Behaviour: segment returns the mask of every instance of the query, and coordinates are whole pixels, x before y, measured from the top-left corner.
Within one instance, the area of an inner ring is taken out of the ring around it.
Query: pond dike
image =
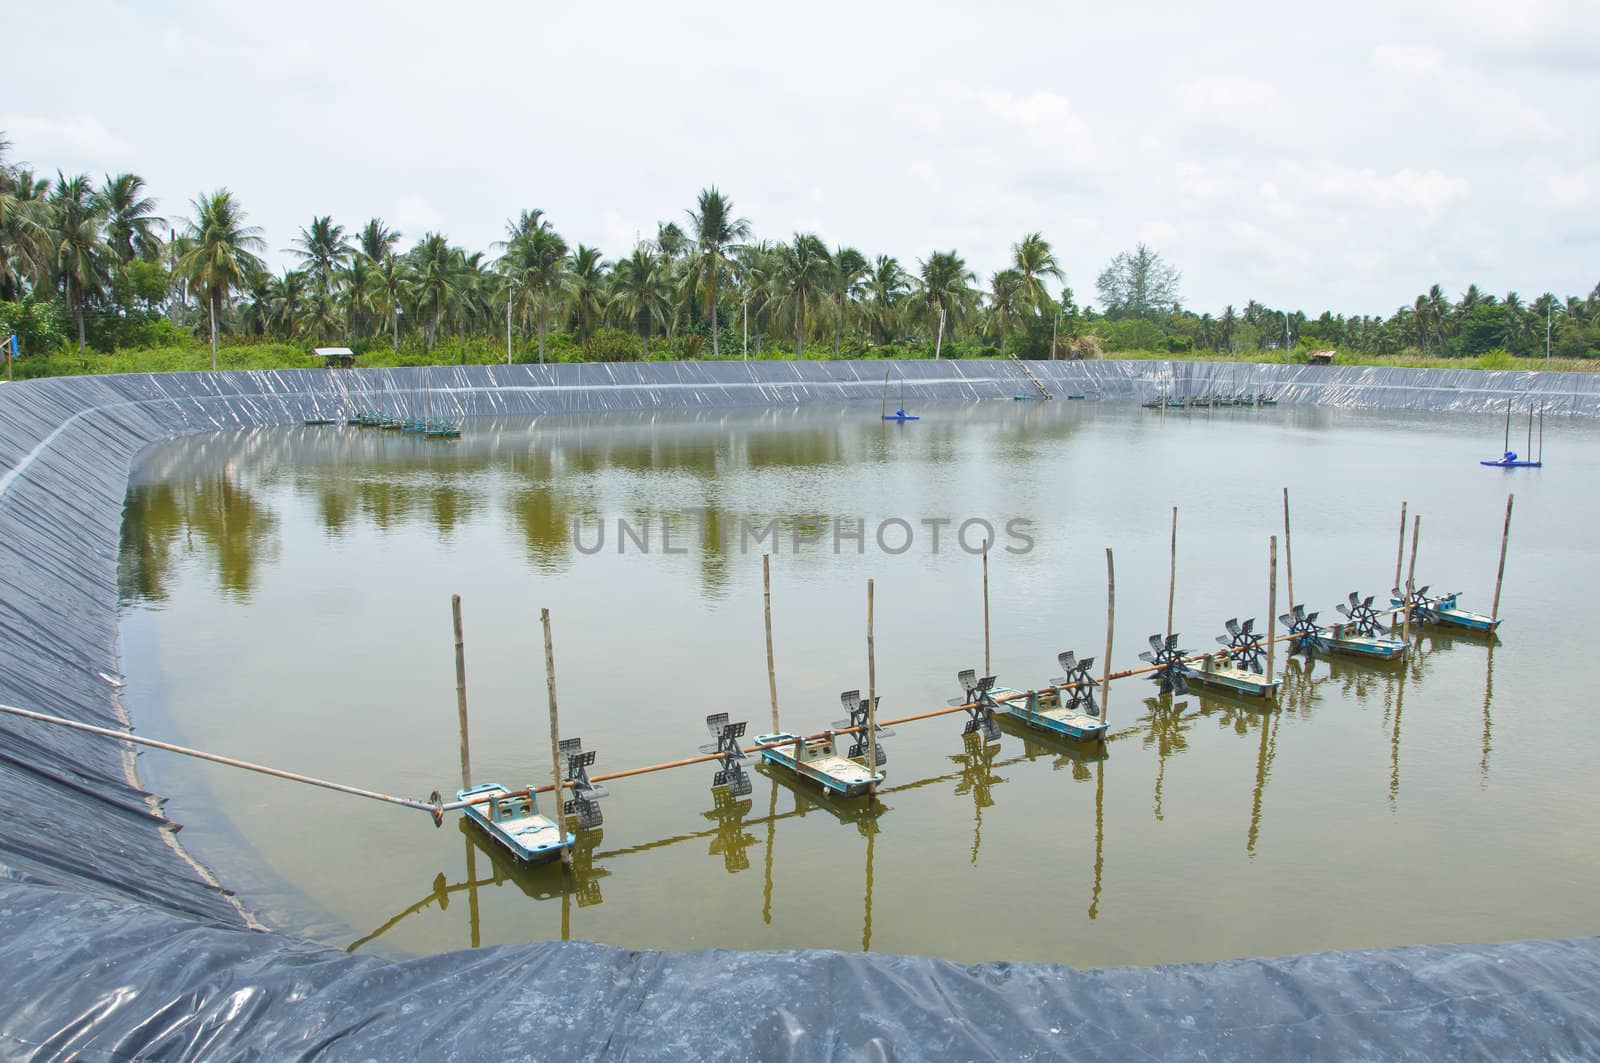
[[[179,846],[157,798],[139,788],[131,746],[0,714],[0,1057],[211,1058],[245,1056],[548,1058],[1033,1058],[1572,1058],[1600,1056],[1600,939],[1387,949],[1168,967],[1083,970],[1048,964],[959,964],[924,958],[811,951],[665,953],[556,942],[463,951],[399,962],[347,953],[256,927],[246,910]],[[814,362],[622,364],[252,372],[76,377],[0,385],[0,702],[112,728],[128,727],[118,700],[117,571],[122,509],[132,463],[148,445],[182,435],[339,416],[358,406],[476,417],[772,405],[881,403],[889,369],[888,405],[920,406],[1036,393],[1035,383],[1012,362]],[[1263,392],[1283,404],[1487,412],[1544,403],[1548,414],[1600,415],[1600,375],[1094,360],[1027,364],[1056,399],[1128,400]],[[1352,893],[1351,904],[1383,903]]]

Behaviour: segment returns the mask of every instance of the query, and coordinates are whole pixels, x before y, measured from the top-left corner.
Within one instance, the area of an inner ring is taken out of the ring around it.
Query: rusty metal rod
[[[55,725],[99,735],[275,777],[428,812],[438,818],[443,809],[442,804],[395,796],[346,785],[182,746],[13,706],[0,704],[0,712]]]

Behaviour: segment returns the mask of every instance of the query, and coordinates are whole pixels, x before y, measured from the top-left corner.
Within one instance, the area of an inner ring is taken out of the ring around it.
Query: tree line
[[[224,336],[373,349],[414,343],[431,352],[442,340],[514,343],[543,362],[557,344],[561,358],[714,357],[787,349],[799,357],[921,354],[1050,357],[1088,349],[1244,352],[1325,346],[1365,354],[1475,355],[1499,349],[1523,357],[1552,352],[1567,357],[1600,356],[1600,284],[1585,297],[1495,295],[1471,287],[1456,301],[1436,286],[1386,317],[1277,310],[1256,302],[1200,315],[1182,306],[1179,271],[1143,243],[1113,259],[1095,280],[1099,306],[1079,306],[1049,241],[1036,231],[1012,244],[1009,264],[982,281],[956,250],[935,251],[908,264],[798,232],[786,240],[760,239],[726,194],[707,187],[680,219],[659,222],[654,235],[618,258],[561,236],[543,210],[523,210],[489,249],[475,252],[428,231],[402,251],[403,236],[377,217],[351,231],[330,216],[314,216],[283,249],[296,264],[274,273],[262,261],[268,243],[226,188],[196,197],[182,219],[164,218],[140,175],[44,176],[9,160],[9,145],[0,134],[0,333],[15,332],[31,350],[71,344],[81,352],[209,340],[213,356]]]

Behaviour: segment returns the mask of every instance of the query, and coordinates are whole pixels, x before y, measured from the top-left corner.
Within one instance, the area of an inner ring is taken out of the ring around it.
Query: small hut
[[[329,368],[348,368],[353,367],[356,356],[352,349],[345,347],[321,347],[313,349],[313,357],[322,359],[325,366]]]

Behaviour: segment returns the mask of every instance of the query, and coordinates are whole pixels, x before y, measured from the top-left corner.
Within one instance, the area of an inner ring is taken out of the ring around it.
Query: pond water
[[[1320,949],[1591,934],[1600,858],[1592,839],[1600,723],[1582,691],[1600,432],[1586,421],[1547,424],[1548,467],[1512,473],[1476,465],[1501,450],[1496,417],[1278,408],[1156,413],[1122,405],[1062,402],[932,406],[911,424],[883,424],[875,406],[473,421],[454,443],[339,425],[196,436],[151,449],[130,483],[122,553],[124,696],[140,733],[397,795],[453,794],[460,781],[450,594],[463,596],[474,781],[547,783],[550,759],[540,608],[551,610],[563,735],[582,737],[599,773],[694,755],[711,712],[770,729],[760,555],[770,551],[777,691],[783,727],[811,733],[839,718],[839,691],[867,687],[866,580],[875,580],[876,684],[885,718],[944,706],[960,668],[984,668],[983,569],[975,550],[990,527],[990,670],[1021,689],[1058,675],[1057,652],[1104,655],[1107,546],[1116,561],[1116,668],[1128,668],[1166,621],[1171,507],[1179,507],[1175,627],[1186,650],[1211,649],[1229,617],[1267,619],[1269,535],[1283,534],[1283,487],[1292,491],[1294,595],[1329,619],[1350,591],[1382,593],[1393,584],[1401,501],[1422,518],[1417,581],[1464,592],[1463,607],[1488,612],[1508,489],[1517,492],[1499,640],[1423,632],[1407,666],[1296,661],[1276,710],[1199,694],[1159,697],[1146,678],[1113,683],[1106,745],[1086,748],[1006,733],[996,746],[963,741],[960,715],[905,724],[886,742],[888,780],[877,803],[841,803],[763,771],[745,801],[714,801],[709,764],[614,781],[602,829],[582,835],[573,871],[516,868],[453,813],[438,830],[424,814],[150,751],[139,762],[192,851],[268,923],[343,947],[390,955],[566,937],[644,948],[829,948],[1094,965],[1204,960]]]

